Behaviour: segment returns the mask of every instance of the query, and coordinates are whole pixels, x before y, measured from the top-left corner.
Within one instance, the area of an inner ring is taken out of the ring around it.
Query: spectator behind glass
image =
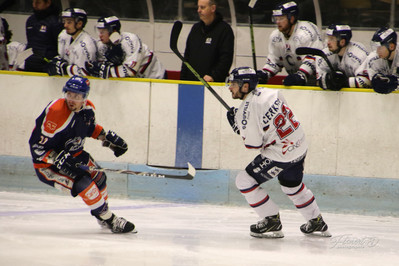
[[[225,22],[221,14],[216,11],[217,7],[215,0],[198,0],[198,7],[197,11],[201,21],[193,25],[187,39],[184,57],[189,64],[202,76],[205,81],[210,82],[224,82],[228,74],[233,61],[234,49],[234,34],[230,25]],[[180,80],[197,80],[190,70],[182,63]]]
[[[59,33],[63,30],[63,26],[58,16],[59,12],[58,8],[53,5],[52,0],[32,0],[32,6],[35,13],[29,17],[26,22],[27,49],[32,48],[33,52],[33,55],[27,58],[25,62],[25,71],[42,72],[46,72],[46,65],[53,57],[57,55],[57,41]]]

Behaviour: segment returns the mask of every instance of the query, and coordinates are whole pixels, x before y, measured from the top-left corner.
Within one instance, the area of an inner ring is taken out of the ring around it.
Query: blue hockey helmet
[[[85,26],[87,22],[87,15],[86,11],[80,8],[67,8],[61,13],[61,17],[64,18],[74,18],[76,23],[79,21],[82,21],[83,23],[82,28],[85,27]]]
[[[255,89],[258,84],[258,77],[255,70],[250,67],[239,67],[232,70],[229,76],[226,80],[226,83],[237,82],[240,88],[246,83],[250,84],[249,85],[249,92]]]
[[[108,17],[103,17],[99,18],[96,25],[97,29],[107,29],[110,34],[115,31],[116,31],[120,33],[121,25],[119,18],[115,16],[110,16]]]
[[[332,24],[327,28],[326,33],[327,36],[334,36],[338,39],[336,40],[339,41],[342,39],[346,40],[346,44],[348,44],[350,41],[352,37],[352,32],[350,26],[346,25],[340,25]]]
[[[275,17],[278,16],[282,16],[286,15],[289,21],[293,15],[294,18],[295,16],[295,21],[298,19],[299,11],[298,5],[293,1],[287,1],[278,4],[273,11],[272,16],[272,20],[275,24]]]
[[[383,27],[381,28],[375,32],[372,38],[372,47],[384,46],[388,46],[390,43],[394,43],[396,46],[397,40],[397,33],[392,29],[387,27]]]
[[[90,89],[90,81],[86,78],[79,76],[75,75],[68,80],[63,88],[63,92],[65,93],[69,91],[71,92],[78,93],[83,95],[84,99],[87,99]]]

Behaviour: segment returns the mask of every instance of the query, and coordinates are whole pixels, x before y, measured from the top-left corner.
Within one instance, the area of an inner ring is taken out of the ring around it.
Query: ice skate
[[[100,226],[102,229],[111,229],[111,226],[104,220],[97,218],[96,217],[97,222]]]
[[[135,230],[135,225],[122,217],[119,217],[114,214],[112,214],[112,216],[110,219],[106,220],[105,221],[108,226],[109,230],[110,228],[113,233],[127,233],[131,232],[133,233],[137,233],[137,230]]]
[[[250,235],[254,237],[261,238],[281,238],[285,237],[281,230],[282,229],[282,225],[281,223],[279,214],[273,216],[269,216],[263,219],[256,224],[251,225],[250,230]]]
[[[308,221],[307,223],[300,226],[300,229],[304,234],[309,235],[313,235],[325,237],[331,237],[331,234],[329,233],[327,224],[324,221],[321,215],[319,215],[319,216],[315,218]]]

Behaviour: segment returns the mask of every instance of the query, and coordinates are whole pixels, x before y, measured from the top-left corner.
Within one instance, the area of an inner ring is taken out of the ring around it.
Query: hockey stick
[[[307,47],[298,47],[296,50],[296,54],[299,55],[313,55],[322,57],[326,62],[328,65],[333,74],[335,71],[335,70],[332,65],[326,54],[321,50],[319,49]]]
[[[257,1],[258,0],[251,0],[248,5],[249,6],[249,10],[250,28],[251,46],[252,50],[252,54],[254,69],[257,70],[256,56],[255,45],[254,35],[253,26],[253,9]]]
[[[179,37],[182,27],[182,22],[180,21],[175,21],[171,32],[170,43],[170,47],[173,52],[177,55],[192,73],[196,76],[199,81],[204,84],[204,85],[219,101],[228,111],[231,108],[227,104],[215,91],[198,73],[184,58],[180,53],[177,46],[178,37]]]
[[[22,65],[23,64],[25,60],[33,54],[32,49],[33,48],[30,48],[23,51],[24,52],[19,53],[16,59],[15,66],[17,66],[17,67]]]
[[[175,179],[192,180],[194,177],[196,173],[196,169],[189,163],[188,164],[188,170],[187,174],[183,175],[177,175],[163,174],[151,172],[144,172],[127,170],[121,169],[101,168],[97,168],[93,166],[81,165],[78,167],[86,171],[93,172],[91,171],[102,172],[110,172],[122,174],[128,174],[133,175],[144,176],[160,178],[170,178]]]

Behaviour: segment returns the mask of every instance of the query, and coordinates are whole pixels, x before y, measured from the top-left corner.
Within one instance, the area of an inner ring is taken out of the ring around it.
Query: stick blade
[[[254,8],[255,4],[256,4],[257,0],[251,0],[248,5],[250,8]]]
[[[323,51],[319,49],[307,47],[298,47],[296,50],[296,54],[299,55],[314,55],[324,57],[325,55]]]
[[[177,44],[178,40],[182,27],[182,22],[180,21],[175,21],[171,32],[170,43],[170,47],[172,51],[177,51]]]
[[[188,173],[187,173],[190,177],[191,175],[193,179],[196,174],[196,170],[188,161],[187,165],[188,163]]]

